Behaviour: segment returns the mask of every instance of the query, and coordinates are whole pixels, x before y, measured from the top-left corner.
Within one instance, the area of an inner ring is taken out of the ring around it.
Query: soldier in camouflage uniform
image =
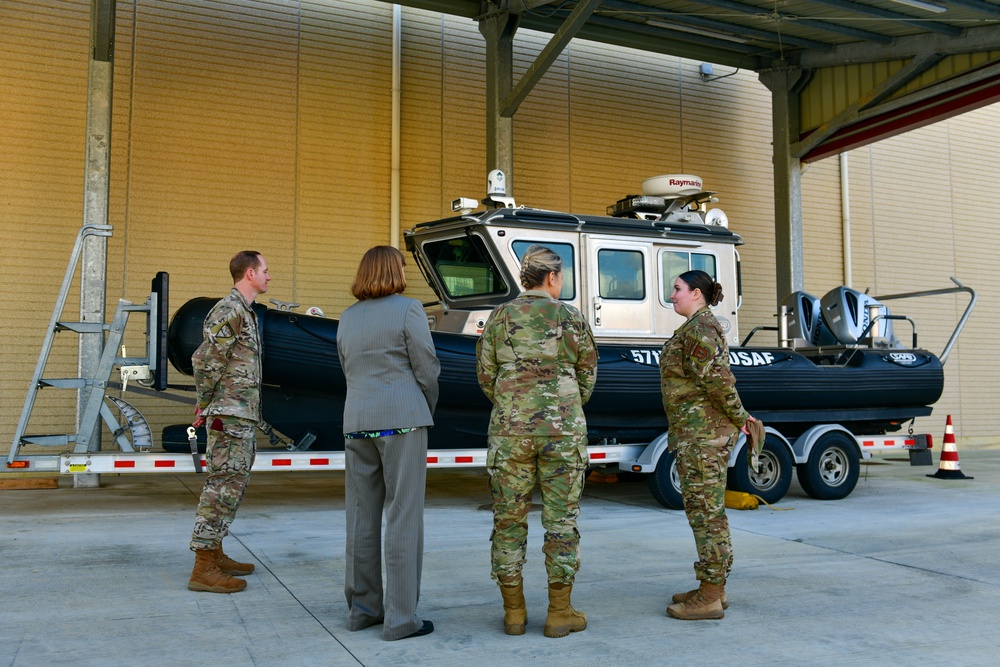
[[[723,588],[732,566],[732,548],[724,498],[729,455],[739,430],[747,431],[746,423],[753,419],[742,406],[729,365],[729,351],[721,326],[708,307],[722,301],[722,288],[706,272],[697,270],[682,273],[675,281],[671,298],[677,313],[689,318],[664,345],[659,361],[663,402],[669,425],[669,447],[675,454],[685,511],[694,535],[699,560],[694,565],[700,587],[693,591],[675,594],[666,614],[685,620],[722,618],[728,605]]]
[[[572,608],[569,597],[579,565],[579,534],[576,522],[588,459],[586,422],[583,410],[596,382],[597,353],[591,330],[578,310],[558,300],[562,285],[562,261],[556,253],[539,245],[528,248],[522,260],[521,281],[527,291],[493,311],[477,344],[479,384],[492,403],[487,462],[494,513],[492,540],[492,576],[500,587],[505,606],[505,633],[524,634],[526,619],[521,570],[525,559],[530,502],[536,482],[540,487],[543,506],[544,548],[550,600],[544,635],[557,638],[586,628],[586,616]]]
[[[228,593],[244,590],[246,582],[231,576],[251,574],[254,564],[236,562],[223,553],[222,542],[244,496],[255,455],[255,429],[261,418],[260,386],[262,373],[261,346],[257,318],[251,306],[257,296],[267,291],[270,278],[265,258],[255,251],[243,251],[231,258],[230,269],[235,284],[229,295],[218,302],[207,315],[204,326],[205,339],[192,356],[197,398],[195,426],[207,425],[207,478],[200,498],[190,545],[197,558],[188,586],[189,590]]]

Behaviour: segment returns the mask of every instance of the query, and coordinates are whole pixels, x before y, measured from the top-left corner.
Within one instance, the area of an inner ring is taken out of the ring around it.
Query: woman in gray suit
[[[421,580],[423,548],[423,514],[426,472],[427,436],[438,394],[438,378],[440,367],[421,302],[402,296],[405,286],[403,254],[392,246],[376,246],[365,253],[350,291],[359,300],[341,315],[337,335],[337,349],[347,384],[344,424],[346,463],[346,555],[345,594],[349,609],[348,629],[354,631],[383,622],[382,638],[388,641],[432,633],[434,624],[415,615]],[[386,577],[383,600],[381,527],[383,508],[386,516],[385,549]]]

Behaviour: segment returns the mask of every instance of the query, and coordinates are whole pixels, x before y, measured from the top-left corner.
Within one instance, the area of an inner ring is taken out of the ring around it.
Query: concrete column
[[[115,26],[115,0],[92,0],[91,17],[91,48],[88,75],[85,174],[82,224],[108,224],[113,76],[113,57]],[[106,302],[107,241],[105,237],[91,236],[85,242],[81,259],[81,276],[80,321],[104,323]],[[104,346],[104,335],[100,333],[80,334],[78,377],[87,378],[95,376]],[[77,432],[89,451],[100,451],[101,420],[98,421],[93,433],[80,433],[81,419],[92,391],[103,391],[103,387],[85,387],[79,391],[77,407]],[[76,474],[74,487],[99,487],[99,474]]]
[[[486,167],[482,178],[492,169],[501,169],[506,175],[508,197],[514,195],[513,116],[501,116],[501,103],[510,93],[513,87],[513,41],[520,19],[519,15],[505,11],[498,11],[479,18],[479,28],[486,41],[486,100],[487,144]]]
[[[776,298],[778,303],[790,293],[804,289],[801,192],[801,161],[792,155],[792,146],[799,141],[799,101],[796,86],[803,78],[803,70],[798,67],[761,72],[760,79],[772,92],[772,122],[774,181],[776,284]]]

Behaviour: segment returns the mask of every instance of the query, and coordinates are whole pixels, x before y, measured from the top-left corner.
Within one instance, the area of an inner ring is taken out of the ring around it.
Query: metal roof
[[[520,27],[554,34],[553,42],[563,44],[573,37],[766,73],[795,71],[793,92],[798,96],[800,142],[791,147],[792,156],[810,162],[995,102],[1000,100],[1000,0],[485,0],[402,0],[401,4],[479,20],[501,13],[516,15]]]
[[[576,37],[714,63],[760,70],[789,65],[816,67],[898,59],[928,50],[950,53],[987,51],[1000,48],[1000,4],[986,0],[605,0],[597,3]],[[475,19],[500,10],[519,14],[521,27],[552,33],[557,31],[572,11],[588,0],[512,0],[484,2],[477,0],[403,0],[402,4]]]

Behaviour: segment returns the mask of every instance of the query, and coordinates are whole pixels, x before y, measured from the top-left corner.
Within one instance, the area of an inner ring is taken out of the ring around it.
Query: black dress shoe
[[[424,620],[422,627],[418,630],[402,638],[408,638],[419,637],[427,635],[433,632],[434,626],[432,622],[428,620]]]

